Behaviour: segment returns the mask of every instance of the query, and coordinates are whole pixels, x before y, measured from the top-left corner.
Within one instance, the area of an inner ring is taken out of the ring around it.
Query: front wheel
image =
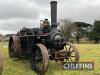
[[[31,51],[31,57],[29,58],[31,58],[30,62],[31,60],[31,64],[32,70],[34,70],[36,73],[41,74],[42,74],[46,72],[48,67],[49,56],[47,48],[42,44],[36,44],[34,47],[33,51]]]
[[[68,42],[65,46],[65,47],[67,54],[67,61],[70,62],[78,62],[79,60],[79,52],[75,46],[69,43]]]

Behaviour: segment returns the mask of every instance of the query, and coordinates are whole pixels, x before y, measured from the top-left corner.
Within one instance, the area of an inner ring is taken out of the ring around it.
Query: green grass
[[[50,61],[49,63],[49,67],[47,73],[46,71],[46,75],[100,75],[100,44],[75,44],[75,46],[79,49],[80,55],[80,61],[90,61],[94,62],[94,70],[63,70],[61,64],[61,62]],[[6,42],[4,43],[0,43],[0,49],[2,50],[4,57],[4,64],[3,71],[3,75],[38,75],[35,73],[33,73],[35,72],[31,70],[29,61],[23,59],[17,60],[13,60],[9,59],[8,54],[7,44]]]

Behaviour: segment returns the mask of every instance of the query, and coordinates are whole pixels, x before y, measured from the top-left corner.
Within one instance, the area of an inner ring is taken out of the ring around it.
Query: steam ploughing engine
[[[57,23],[57,3],[56,1],[52,1],[50,2],[51,6],[51,27],[48,21],[48,19],[45,19],[45,20],[42,25],[44,26],[40,28],[30,28],[32,29],[24,27],[19,31],[18,30],[17,34],[11,36],[9,40],[9,57],[11,58],[15,58],[28,57],[30,60],[31,65],[32,69],[33,70],[37,73],[39,74],[43,73],[47,71],[48,65],[49,60],[54,60],[59,61],[57,60],[63,61],[65,60],[69,62],[73,61],[74,62],[79,61],[79,53],[77,49],[71,44],[66,41],[64,36],[62,32],[57,29],[58,24]]]

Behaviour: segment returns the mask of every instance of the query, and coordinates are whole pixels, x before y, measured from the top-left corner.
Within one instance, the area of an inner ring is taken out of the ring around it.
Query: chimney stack
[[[57,28],[57,1],[52,1],[50,2],[51,6],[51,28]]]

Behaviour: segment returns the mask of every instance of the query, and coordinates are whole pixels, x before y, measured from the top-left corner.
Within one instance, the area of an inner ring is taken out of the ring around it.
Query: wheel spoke
[[[38,57],[41,57],[42,56],[41,52],[39,52]]]
[[[13,48],[13,46],[11,46],[10,49],[11,51]]]
[[[75,51],[73,50],[70,52],[73,53]]]
[[[71,48],[71,46],[70,46],[68,50],[72,49]]]
[[[67,51],[67,47],[65,45],[65,47]]]
[[[43,64],[44,63],[37,63],[37,65],[36,65],[38,69],[42,70]]]
[[[38,62],[42,60],[42,57],[36,57],[35,60],[36,61]]]
[[[70,57],[74,57],[76,56],[72,56]]]
[[[66,60],[69,61],[69,58]]]
[[[71,58],[70,56],[70,60],[73,61]]]

